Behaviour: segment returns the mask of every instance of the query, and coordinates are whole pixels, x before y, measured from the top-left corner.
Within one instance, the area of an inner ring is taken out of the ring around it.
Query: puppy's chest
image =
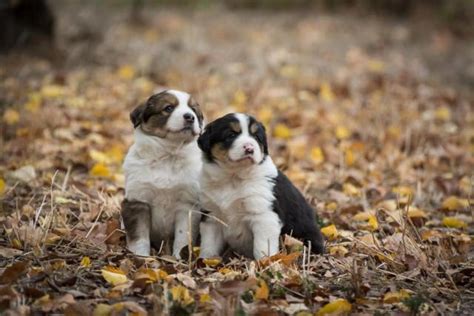
[[[273,191],[273,183],[264,178],[255,180],[241,181],[232,180],[219,182],[210,182],[203,184],[203,192],[204,196],[203,200],[204,206],[215,215],[230,223],[239,223],[255,215],[265,212],[272,211],[274,198]]]

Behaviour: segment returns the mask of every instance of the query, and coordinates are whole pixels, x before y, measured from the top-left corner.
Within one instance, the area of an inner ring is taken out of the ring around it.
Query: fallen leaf
[[[274,127],[273,134],[274,137],[284,139],[288,139],[291,137],[291,133],[290,129],[284,124],[280,123]]]
[[[346,127],[342,126],[337,126],[335,132],[336,137],[340,140],[348,139],[351,135],[352,134],[350,130]]]
[[[111,175],[111,173],[109,169],[105,164],[101,163],[98,163],[94,165],[90,171],[90,175],[94,176],[103,177],[110,177]]]
[[[29,261],[18,261],[9,266],[5,269],[3,273],[0,277],[0,284],[6,284],[14,282],[23,275],[27,272],[27,269],[29,265]]]
[[[207,293],[205,293],[200,295],[199,302],[202,304],[210,303],[212,300],[211,296]]]
[[[443,225],[450,228],[465,228],[467,227],[467,223],[462,220],[455,217],[444,217],[442,221]]]
[[[101,303],[96,306],[93,312],[93,316],[109,316],[111,313],[113,309],[111,305],[103,304]]]
[[[330,255],[337,257],[344,257],[347,253],[348,255],[349,250],[343,246],[332,246],[334,247],[330,247],[329,250]]]
[[[321,231],[323,235],[330,239],[334,239],[338,237],[338,232],[336,226],[333,224],[330,225],[322,228],[321,227]]]
[[[171,288],[170,290],[172,297],[173,301],[185,306],[192,304],[194,300],[190,294],[188,289],[183,286],[179,285]]]
[[[343,299],[337,299],[325,305],[319,310],[317,311],[316,315],[320,316],[321,315],[344,315],[349,314],[352,308],[352,306],[347,300]]]
[[[214,267],[218,265],[222,262],[222,258],[218,257],[214,257],[216,258],[207,258],[203,259],[204,264],[208,265],[206,266]]]
[[[125,283],[129,280],[128,279],[124,272],[120,269],[115,267],[109,266],[107,266],[101,270],[102,274],[102,275],[107,282],[115,286],[121,284]]]
[[[117,72],[118,76],[122,79],[126,79],[127,80],[131,79],[135,76],[136,72],[134,67],[130,65],[124,65],[120,67]]]
[[[35,180],[37,176],[36,171],[34,167],[30,165],[28,165],[20,168],[10,173],[10,175],[13,179],[26,183],[30,183]]]
[[[13,125],[18,123],[20,119],[20,115],[16,110],[10,109],[8,109],[4,112],[3,117],[3,121],[8,125]]]
[[[451,113],[450,109],[446,106],[441,106],[435,110],[435,118],[440,121],[449,121],[451,118]]]
[[[267,284],[264,280],[260,280],[259,279],[257,288],[255,291],[255,299],[260,300],[267,300],[269,296],[269,289]]]
[[[383,301],[385,304],[389,304],[398,303],[403,300],[410,297],[410,293],[406,290],[402,289],[400,291],[394,292],[389,292],[384,295]]]
[[[91,261],[89,257],[88,256],[84,256],[81,261],[80,265],[85,268],[87,268],[91,265]]]
[[[313,147],[311,150],[311,156],[310,154],[311,159],[315,165],[319,165],[324,162],[325,157],[324,156],[322,149],[319,147]]]
[[[330,102],[334,100],[334,94],[329,83],[325,82],[323,82],[320,87],[320,97],[323,101]]]
[[[451,196],[447,198],[442,202],[442,208],[443,210],[452,211],[458,211],[469,207],[469,202],[467,199],[463,199],[455,196]]]
[[[0,180],[0,196],[2,196],[4,194],[6,186],[5,182],[1,177]]]

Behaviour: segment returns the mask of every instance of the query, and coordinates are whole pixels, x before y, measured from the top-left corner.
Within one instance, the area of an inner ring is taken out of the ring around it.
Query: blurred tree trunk
[[[0,53],[4,53],[14,48],[26,47],[30,45],[42,44],[45,43],[49,45],[53,44],[54,34],[55,18],[46,0],[0,0]]]

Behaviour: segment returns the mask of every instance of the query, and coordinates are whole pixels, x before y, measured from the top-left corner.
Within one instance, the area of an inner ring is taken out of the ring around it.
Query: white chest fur
[[[166,239],[172,237],[179,212],[185,212],[198,209],[199,191],[199,178],[202,165],[199,148],[195,142],[178,145],[156,137],[148,136],[137,130],[135,134],[135,143],[130,149],[127,155],[123,166],[126,180],[125,189],[125,199],[144,202],[150,205],[152,210],[151,238]]]
[[[220,224],[223,239],[235,250],[247,256],[251,257],[255,255],[255,239],[260,237],[255,235],[255,225],[261,222],[266,222],[273,226],[272,230],[282,228],[277,214],[272,209],[274,200],[272,179],[277,176],[277,169],[269,156],[263,163],[252,167],[238,174],[224,172],[217,164],[204,164],[201,180],[202,196],[202,207],[212,215],[223,221],[227,226]]]

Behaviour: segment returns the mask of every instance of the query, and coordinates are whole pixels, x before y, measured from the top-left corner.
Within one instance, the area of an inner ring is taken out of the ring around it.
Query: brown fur
[[[227,149],[226,151],[225,147],[224,149],[221,143],[216,143],[211,149],[211,153],[213,157],[217,160],[222,161],[227,161],[228,159]]]
[[[126,199],[121,203],[121,213],[123,220],[124,225],[127,233],[127,240],[133,240],[139,238],[142,233],[141,229],[145,226],[149,227],[151,220],[151,207],[146,203],[138,201],[130,201]]]

